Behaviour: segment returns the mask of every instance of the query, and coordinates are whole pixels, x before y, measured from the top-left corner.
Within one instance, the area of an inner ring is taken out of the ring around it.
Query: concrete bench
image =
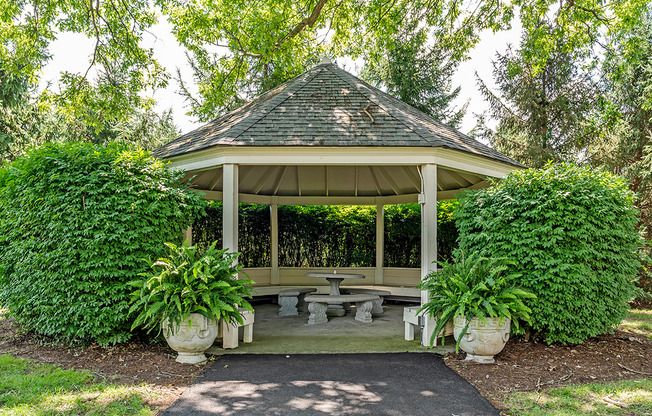
[[[379,300],[373,301],[373,307],[371,313],[374,315],[378,315],[384,313],[383,307],[384,297],[392,295],[390,291],[376,289],[354,288],[346,288],[340,290],[341,294],[360,294],[375,295],[379,296]]]
[[[308,303],[308,307],[310,314],[308,324],[319,324],[328,322],[327,311],[329,303],[356,303],[356,313],[355,320],[366,323],[372,322],[372,316],[371,311],[373,307],[373,301],[377,301],[380,297],[376,295],[351,294],[349,295],[310,295],[305,297],[305,302]]]
[[[307,311],[307,307],[305,304],[304,299],[306,295],[317,291],[317,288],[293,288],[289,289],[280,290],[278,297],[278,303],[280,307],[279,312],[279,316],[294,316],[298,315],[298,310]]]
[[[227,323],[225,319],[221,319],[221,328],[223,347],[225,349],[232,349],[238,347],[238,327],[244,327],[243,342],[246,343],[251,343],[253,340],[253,333],[254,313],[248,310],[242,308],[238,308],[243,320],[243,325],[232,319],[230,323]]]

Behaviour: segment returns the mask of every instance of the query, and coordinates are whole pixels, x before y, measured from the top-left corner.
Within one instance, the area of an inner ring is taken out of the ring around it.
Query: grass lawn
[[[34,416],[51,415],[151,415],[155,412],[147,405],[146,400],[157,395],[145,385],[139,386],[122,386],[98,383],[90,373],[85,371],[65,370],[52,365],[40,364],[34,361],[15,358],[8,355],[0,355],[0,416],[17,415]]]
[[[621,323],[620,329],[628,331],[647,336],[648,338],[652,339],[652,310],[641,310],[631,309],[628,317]]]
[[[591,384],[558,388],[540,392],[518,392],[510,395],[506,403],[511,410],[510,414],[541,416],[621,415],[652,415],[652,380],[630,380],[604,384]]]

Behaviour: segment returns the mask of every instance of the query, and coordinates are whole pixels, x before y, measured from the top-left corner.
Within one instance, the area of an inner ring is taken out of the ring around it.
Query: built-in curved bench
[[[307,288],[293,288],[280,290],[278,296],[278,303],[280,307],[279,312],[279,316],[297,316],[299,310],[307,311],[304,299],[306,295],[317,291],[317,288]]]
[[[391,292],[386,290],[373,289],[359,288],[341,288],[340,291],[341,294],[360,294],[375,295],[380,296],[378,300],[373,301],[373,307],[371,313],[374,315],[379,315],[384,313],[383,307],[384,297],[391,296]]]
[[[317,288],[317,293],[321,294],[325,294],[329,293],[330,287],[326,285],[319,285],[315,284],[303,286],[299,283],[292,285],[255,285],[251,287],[253,292],[253,297],[272,297],[276,298],[280,292],[287,289],[308,287],[313,288]],[[384,285],[356,285],[355,288],[375,289],[388,291],[391,293],[391,297],[399,299],[404,299],[412,301],[419,301],[420,299],[421,293],[419,289],[412,287],[404,287]],[[341,289],[353,288],[352,286],[344,285],[339,287]]]
[[[356,313],[355,320],[366,323],[370,323],[373,321],[372,316],[373,302],[379,300],[379,295],[351,294],[348,295],[310,295],[305,297],[305,302],[308,303],[308,309],[310,313],[308,324],[319,324],[328,322],[327,313],[329,303],[338,303],[342,304],[349,303],[356,303]]]

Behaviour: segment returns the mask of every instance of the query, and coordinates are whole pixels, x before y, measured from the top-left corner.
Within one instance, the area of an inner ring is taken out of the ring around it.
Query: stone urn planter
[[[504,318],[501,325],[500,318],[490,318],[486,318],[488,324],[477,318],[473,318],[470,323],[467,331],[460,341],[459,345],[461,349],[467,353],[466,360],[470,360],[487,364],[494,363],[494,355],[498,354],[504,347],[510,335],[510,319]],[[467,322],[466,317],[459,315],[454,317],[454,337],[457,342],[460,334]]]
[[[175,361],[180,363],[195,364],[205,363],[208,360],[204,353],[214,342],[218,334],[218,325],[214,320],[208,319],[202,315],[197,313],[190,313],[191,321],[185,320],[181,322],[177,329],[169,325],[168,320],[163,321],[161,325],[163,334],[169,346],[179,354]]]

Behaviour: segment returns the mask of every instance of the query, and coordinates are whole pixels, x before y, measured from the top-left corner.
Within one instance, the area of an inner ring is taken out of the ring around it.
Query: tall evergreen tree
[[[453,108],[453,102],[459,95],[461,87],[452,88],[452,78],[458,66],[459,62],[453,59],[447,52],[435,45],[429,45],[427,32],[423,29],[400,34],[389,40],[377,49],[378,53],[368,55],[361,76],[378,87],[386,89],[388,93],[443,122],[454,127],[458,127],[466,111],[466,105],[459,109]]]
[[[549,26],[550,39],[557,44],[543,64],[537,66],[532,63],[531,49],[526,46],[532,41],[529,33],[524,35],[519,48],[515,50],[510,46],[504,54],[499,54],[494,64],[493,76],[499,91],[494,93],[481,78],[477,77],[480,91],[490,106],[488,113],[479,117],[475,133],[484,138],[498,150],[531,167],[541,167],[549,160],[581,160],[585,158],[588,145],[595,134],[594,126],[591,122],[595,107],[600,97],[593,77],[594,71],[587,63],[585,51],[574,51],[567,46],[562,39],[553,39],[553,28]],[[487,123],[488,119],[493,119],[497,124],[494,129]]]
[[[647,240],[652,239],[652,9],[646,17],[632,30],[615,33],[610,37],[601,69],[602,88],[605,99],[600,111],[600,122],[602,126],[600,138],[593,145],[590,152],[591,162],[596,165],[602,165],[628,179],[631,189],[637,193],[642,222],[646,228]]]

